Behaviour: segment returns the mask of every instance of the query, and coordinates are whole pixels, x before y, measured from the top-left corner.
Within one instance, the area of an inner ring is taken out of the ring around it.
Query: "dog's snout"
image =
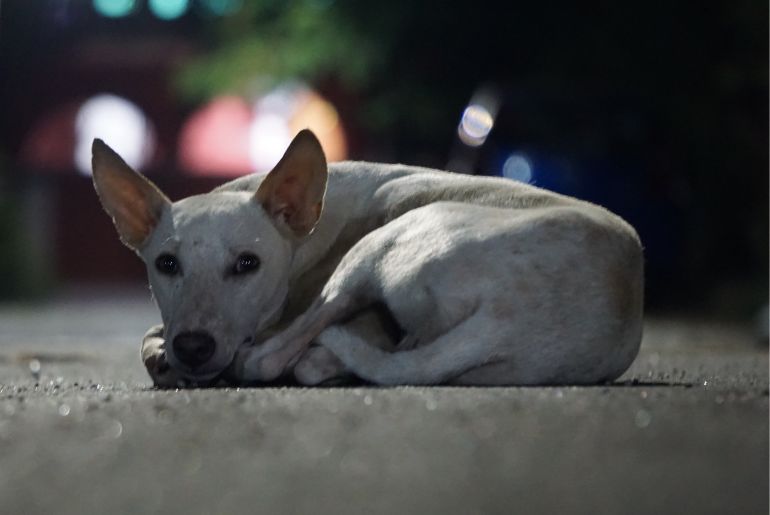
[[[216,342],[212,336],[206,332],[202,331],[195,331],[178,334],[173,340],[173,351],[178,360],[185,365],[190,367],[195,368],[205,363],[213,356],[216,346]]]

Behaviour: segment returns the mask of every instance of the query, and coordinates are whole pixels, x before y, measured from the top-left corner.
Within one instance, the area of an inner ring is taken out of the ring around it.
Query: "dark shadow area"
[[[767,301],[768,225],[767,4],[749,1],[667,5],[603,2],[588,10],[574,3],[501,5],[495,2],[412,2],[401,0],[379,4],[349,1],[247,2],[202,0],[186,2],[34,2],[4,0],[0,14],[0,110],[0,246],[0,298],[43,298],[62,285],[142,283],[143,267],[120,243],[98,204],[83,164],[83,147],[97,132],[119,146],[173,199],[204,191],[232,177],[265,169],[288,135],[302,125],[316,128],[331,159],[368,159],[419,164],[469,173],[506,176],[602,204],[626,218],[639,232],[646,248],[648,308],[657,313],[697,312],[749,321]]]

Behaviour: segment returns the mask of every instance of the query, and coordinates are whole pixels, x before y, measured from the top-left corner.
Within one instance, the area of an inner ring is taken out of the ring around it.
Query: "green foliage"
[[[332,76],[352,89],[364,87],[373,69],[377,67],[379,54],[376,42],[352,25],[341,23],[337,10],[326,7],[319,2],[294,2],[280,3],[266,2],[261,4],[251,3],[244,13],[239,14],[237,21],[224,20],[218,30],[220,42],[215,50],[185,66],[179,75],[178,84],[183,94],[190,98],[208,97],[225,92],[244,94],[258,93],[285,79],[296,78],[313,81]]]
[[[400,54],[400,46],[415,14],[406,2],[399,0],[387,5],[353,1],[292,0],[286,1],[247,1],[237,16],[223,18],[210,26],[212,50],[184,65],[177,75],[177,88],[183,96],[193,102],[223,94],[237,94],[249,97],[255,96],[288,79],[298,79],[313,84],[334,84],[347,94],[364,100],[357,108],[355,124],[376,131],[391,130],[405,117],[395,106],[413,105],[421,117],[410,122],[417,133],[429,131],[445,107],[439,100],[441,96],[430,83],[422,85],[414,80],[403,80],[399,73],[409,59]]]

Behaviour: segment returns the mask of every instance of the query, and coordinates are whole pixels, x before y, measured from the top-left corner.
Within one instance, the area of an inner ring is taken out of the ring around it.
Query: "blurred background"
[[[766,306],[768,295],[768,5],[767,1],[671,2],[563,2],[280,0],[0,0],[0,300],[41,301],[64,289],[138,287],[145,283],[143,264],[121,243],[94,195],[89,175],[90,143],[99,136],[175,200],[244,174],[269,171],[297,130],[310,126],[319,136],[330,160],[356,159],[417,164],[466,173],[503,176],[599,203],[623,216],[636,227],[646,248],[648,311],[694,313],[751,321]]]

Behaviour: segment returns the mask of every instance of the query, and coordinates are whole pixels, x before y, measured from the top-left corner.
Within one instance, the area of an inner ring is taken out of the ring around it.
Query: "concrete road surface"
[[[167,514],[316,513],[353,514],[768,514],[768,353],[741,327],[705,322],[653,319],[648,322],[642,352],[622,383],[612,386],[531,388],[286,388],[153,391],[138,358],[138,339],[158,317],[146,296],[66,298],[41,307],[0,307],[0,514],[92,514],[149,513]]]

